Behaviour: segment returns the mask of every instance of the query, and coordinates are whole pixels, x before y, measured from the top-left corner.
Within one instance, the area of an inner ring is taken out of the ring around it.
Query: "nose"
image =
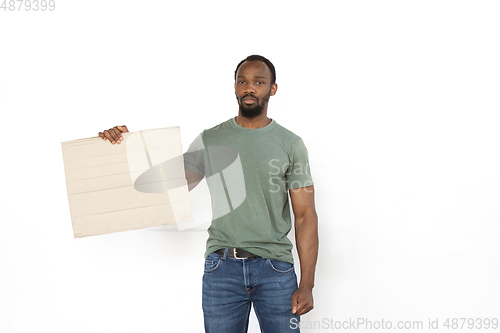
[[[244,93],[247,94],[251,93],[255,93],[255,89],[253,84],[251,83],[249,83],[245,85]]]

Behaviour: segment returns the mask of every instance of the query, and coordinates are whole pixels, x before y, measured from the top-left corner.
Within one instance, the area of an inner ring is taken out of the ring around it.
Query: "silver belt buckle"
[[[246,259],[249,257],[238,257],[237,255],[236,248],[233,248],[233,252],[234,258],[239,259]]]

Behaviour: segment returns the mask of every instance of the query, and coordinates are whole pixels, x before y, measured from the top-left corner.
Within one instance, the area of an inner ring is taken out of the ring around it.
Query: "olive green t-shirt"
[[[184,156],[185,168],[206,177],[211,197],[212,207],[212,222],[208,230],[209,236],[206,246],[205,258],[211,253],[222,248],[242,248],[264,258],[275,259],[293,263],[292,244],[287,236],[291,228],[291,217],[288,190],[312,185],[307,150],[301,138],[272,120],[267,126],[256,129],[248,129],[237,124],[233,117],[227,121],[204,131],[195,139]]]

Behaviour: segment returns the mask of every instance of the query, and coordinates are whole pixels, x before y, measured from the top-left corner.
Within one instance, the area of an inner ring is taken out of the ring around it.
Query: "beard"
[[[248,107],[241,104],[239,106],[239,110],[241,114],[244,118],[248,118],[251,119],[261,115],[264,109],[264,106],[256,104],[256,105],[249,107]]]
[[[251,119],[261,115],[270,98],[270,90],[267,95],[262,98],[262,100],[252,95],[246,95],[241,98],[237,98],[238,103],[240,112],[243,117]],[[253,105],[244,105],[243,100],[249,96],[253,97],[256,101]]]

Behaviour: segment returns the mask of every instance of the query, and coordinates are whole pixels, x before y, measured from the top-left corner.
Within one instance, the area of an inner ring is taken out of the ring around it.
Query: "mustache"
[[[248,95],[245,95],[241,98],[240,99],[241,101],[244,100],[244,99],[249,97],[255,99],[253,100],[260,101],[258,100],[260,99],[255,96],[251,94],[246,94]]]

